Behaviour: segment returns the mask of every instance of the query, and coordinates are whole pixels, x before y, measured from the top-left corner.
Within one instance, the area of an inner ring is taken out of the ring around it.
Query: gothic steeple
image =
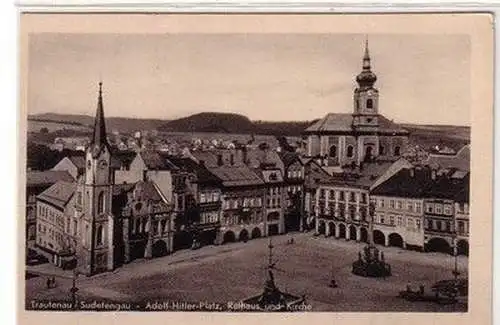
[[[92,151],[93,157],[97,156],[103,147],[104,146],[109,147],[106,136],[106,131],[104,113],[103,107],[102,90],[102,82],[99,82],[99,91],[97,108],[94,127],[93,134],[90,145]]]
[[[372,88],[377,79],[376,75],[371,71],[371,60],[369,52],[368,41],[368,39],[366,39],[365,44],[365,50],[363,58],[362,71],[361,73],[357,75],[356,80],[359,85],[360,89]]]

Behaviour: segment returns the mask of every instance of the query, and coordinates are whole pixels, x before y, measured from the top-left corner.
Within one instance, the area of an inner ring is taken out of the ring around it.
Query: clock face
[[[107,162],[104,160],[103,160],[99,162],[99,166],[102,170],[103,169],[107,167]]]

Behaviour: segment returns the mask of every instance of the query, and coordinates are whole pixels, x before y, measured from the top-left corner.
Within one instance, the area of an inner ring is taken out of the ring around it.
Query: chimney
[[[223,164],[222,154],[218,154],[217,157],[217,164],[218,166],[222,166]]]

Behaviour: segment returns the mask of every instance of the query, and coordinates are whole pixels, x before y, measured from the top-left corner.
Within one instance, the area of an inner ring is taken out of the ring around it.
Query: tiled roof
[[[433,198],[457,200],[463,202],[468,201],[469,187],[469,175],[460,178],[456,178],[450,177],[456,172],[452,170],[447,173],[440,175],[436,175],[435,179],[432,179],[432,170],[429,168],[414,168],[412,177],[412,169],[405,168],[400,171],[378,186],[372,192],[373,195],[383,195],[399,197],[426,198]]]
[[[422,163],[438,168],[456,168],[461,170],[470,171],[470,145],[467,145],[458,151],[456,155],[441,155],[433,154],[429,155],[428,159]]]
[[[136,157],[137,153],[132,151],[116,151],[111,154],[111,168],[115,168],[118,169],[122,166],[129,167],[134,158]]]
[[[58,207],[64,209],[66,205],[73,195],[76,189],[76,183],[72,182],[59,181],[38,195],[38,198]]]
[[[195,173],[197,178],[197,182],[221,182],[221,180],[207,169],[206,167],[199,164],[189,158],[177,157],[170,157],[169,159],[173,164],[179,168],[185,168],[190,172]]]
[[[59,181],[63,181],[70,182],[74,180],[72,176],[66,171],[58,171],[49,170],[45,171],[28,171],[27,174],[26,186],[37,186],[50,185],[55,183]]]
[[[149,151],[145,151],[140,153],[141,156],[148,169],[157,170],[174,170],[178,168],[174,165],[174,164],[169,161],[168,156],[169,155],[157,152]]]
[[[326,115],[326,116],[307,128],[304,132],[349,132],[353,131],[352,122],[353,124],[353,115],[349,113],[331,113]],[[392,132],[403,133],[407,133],[407,131],[397,124],[391,121],[382,115],[378,115],[379,126],[378,128],[379,132],[383,132],[387,133]]]
[[[220,166],[222,167],[209,168],[210,172],[211,172],[220,179],[222,180],[224,186],[239,186],[258,185],[265,184],[258,175],[248,167],[244,166],[234,167],[224,166]]]
[[[78,156],[68,156],[68,159],[72,161],[75,166],[80,170],[85,170],[85,156],[81,155],[76,155]]]

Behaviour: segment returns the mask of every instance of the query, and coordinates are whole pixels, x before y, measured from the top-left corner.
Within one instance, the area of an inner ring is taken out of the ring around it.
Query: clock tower
[[[377,79],[376,75],[371,70],[371,61],[368,46],[368,41],[366,41],[365,47],[365,51],[363,59],[362,72],[356,76],[356,80],[359,86],[355,89],[353,97],[354,101],[353,126],[354,128],[360,130],[376,130],[378,126],[378,103],[379,95],[378,90],[373,86]]]
[[[80,225],[80,247],[78,256],[80,272],[89,275],[113,269],[113,234],[114,220],[111,212],[112,196],[112,178],[110,166],[111,154],[109,144],[106,137],[106,131],[103,107],[102,90],[102,85],[100,81],[98,100],[93,134],[85,155],[86,163],[84,177],[81,181],[82,185],[79,189],[82,200],[82,215]]]

